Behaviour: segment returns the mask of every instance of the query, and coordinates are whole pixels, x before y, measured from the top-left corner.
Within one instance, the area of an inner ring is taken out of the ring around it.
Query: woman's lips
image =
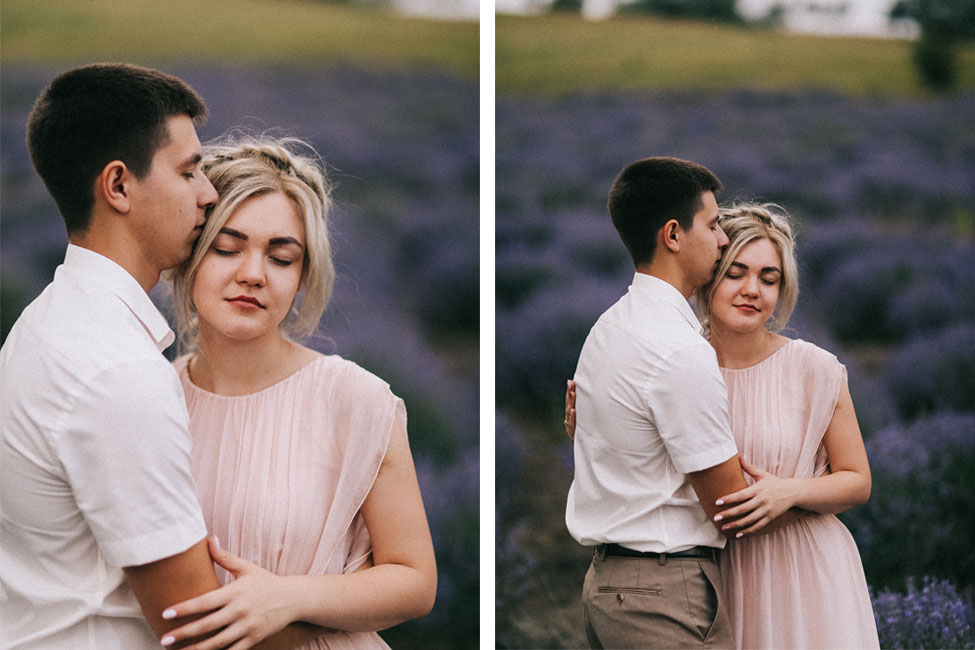
[[[255,297],[241,295],[233,298],[227,299],[227,301],[236,306],[246,309],[253,309],[257,308],[264,309],[264,307]]]

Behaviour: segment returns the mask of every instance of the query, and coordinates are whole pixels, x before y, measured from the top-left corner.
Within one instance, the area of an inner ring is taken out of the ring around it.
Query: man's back
[[[176,374],[159,352],[173,337],[164,320],[132,277],[108,259],[82,248],[70,247],[65,265],[58,269],[53,283],[23,312],[0,352],[2,443],[0,450],[0,511],[3,647],[58,648],[146,648],[159,646],[124,578],[121,567],[145,564],[186,550],[206,535],[189,476],[189,443],[185,410]]]
[[[569,531],[582,545],[617,543],[639,551],[667,552],[697,545],[722,547],[725,541],[705,515],[685,474],[716,465],[737,453],[727,425],[727,397],[712,347],[700,336],[699,326],[689,305],[675,288],[658,279],[637,272],[629,292],[601,316],[583,346],[575,378],[577,390],[577,423],[574,446],[575,476],[569,495],[566,518]]]

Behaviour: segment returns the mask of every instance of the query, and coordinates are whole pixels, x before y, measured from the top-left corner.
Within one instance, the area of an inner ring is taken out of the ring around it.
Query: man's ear
[[[677,219],[671,219],[665,223],[659,232],[661,240],[658,243],[674,253],[678,253],[680,248],[679,239],[682,232]]]
[[[130,184],[134,177],[123,161],[115,160],[106,165],[96,180],[95,192],[104,199],[106,203],[117,211],[123,213],[128,213],[131,207],[129,194]]]

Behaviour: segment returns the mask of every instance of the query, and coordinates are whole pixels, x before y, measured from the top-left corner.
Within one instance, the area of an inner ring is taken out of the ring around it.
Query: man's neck
[[[668,283],[673,286],[683,295],[685,299],[689,299],[693,293],[694,288],[689,285],[680,269],[670,264],[656,260],[652,262],[641,264],[636,266],[636,272],[651,276]]]
[[[136,247],[126,245],[114,239],[100,237],[87,231],[86,233],[69,236],[69,243],[95,252],[111,260],[120,266],[132,276],[148,294],[159,281],[161,270],[149,268],[144,259],[138,252]]]

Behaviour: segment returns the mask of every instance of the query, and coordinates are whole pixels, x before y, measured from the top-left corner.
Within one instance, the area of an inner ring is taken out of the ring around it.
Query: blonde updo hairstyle
[[[335,277],[327,225],[331,191],[326,182],[321,160],[309,144],[295,137],[237,136],[230,135],[204,145],[202,168],[218,193],[218,201],[210,211],[204,229],[190,258],[175,269],[172,275],[176,316],[183,350],[193,350],[197,344],[197,312],[192,295],[192,288],[201,263],[217,235],[237,209],[250,198],[280,191],[293,202],[303,223],[305,235],[305,247],[299,291],[281,327],[286,335],[295,338],[306,338],[314,333],[329,301]]]
[[[706,331],[710,334],[710,320],[712,312],[712,302],[718,283],[724,279],[732,264],[743,248],[754,241],[765,239],[771,242],[780,256],[782,265],[778,300],[773,317],[766,324],[766,328],[773,332],[781,332],[787,325],[795,307],[799,293],[797,268],[793,230],[790,217],[780,206],[769,203],[738,203],[720,210],[719,225],[730,239],[712,280],[695,292],[699,316]]]

